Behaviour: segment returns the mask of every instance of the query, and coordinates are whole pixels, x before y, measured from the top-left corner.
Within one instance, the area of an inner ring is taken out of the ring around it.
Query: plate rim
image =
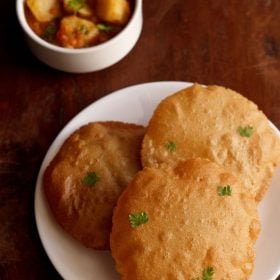
[[[113,97],[117,97],[123,95],[127,90],[131,90],[135,88],[138,88],[150,86],[162,86],[166,84],[170,85],[179,86],[185,87],[193,85],[193,82],[181,81],[154,81],[152,82],[148,82],[130,85],[124,87],[113,91],[102,97],[94,101],[88,105],[71,118],[61,129],[57,134],[49,146],[41,162],[35,184],[34,199],[34,207],[33,207],[37,232],[39,236],[40,242],[42,244],[44,251],[48,258],[50,262],[60,276],[64,279],[64,273],[52,258],[48,248],[42,235],[39,218],[38,203],[40,193],[39,192],[39,187],[42,186],[42,176],[48,162],[50,162],[53,157],[49,159],[51,151],[55,148],[56,151],[58,151],[64,141],[63,140],[59,141],[61,137],[72,123],[73,122],[89,110],[96,106],[100,106],[100,104],[105,103]],[[60,142],[60,145],[55,147],[56,142]]]

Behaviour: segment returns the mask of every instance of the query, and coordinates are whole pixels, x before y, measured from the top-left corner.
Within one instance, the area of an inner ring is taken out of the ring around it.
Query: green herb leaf
[[[96,184],[100,179],[95,172],[88,172],[85,177],[84,177],[82,181],[83,185],[88,186],[95,186]]]
[[[132,228],[135,228],[142,224],[143,224],[147,223],[149,219],[147,213],[143,212],[138,212],[140,213],[129,214],[129,221]]]
[[[88,35],[89,34],[89,30],[87,26],[82,24],[81,26],[80,24],[78,31],[81,33],[85,35]]]
[[[242,127],[240,126],[237,131],[238,131],[239,135],[243,137],[248,137],[252,136],[253,132],[253,127],[248,125],[249,126]]]
[[[214,271],[213,267],[207,267],[207,268],[203,270],[202,276],[202,280],[212,280],[212,277],[214,273]]]
[[[212,276],[214,275],[214,271],[213,267],[208,267],[204,269],[202,273],[202,276],[200,277],[191,278],[191,280],[212,280]]]
[[[232,190],[230,186],[231,185],[227,185],[225,186],[219,186],[217,189],[217,193],[218,191],[219,196],[231,196],[232,192]]]
[[[173,152],[176,150],[176,144],[172,141],[168,141],[165,146],[168,151]]]
[[[100,23],[96,25],[97,27],[100,31],[109,32],[112,30],[112,26],[106,24]]]
[[[53,39],[53,37],[57,31],[57,27],[55,23],[53,22],[51,22],[46,28],[44,31],[44,32],[42,36],[44,39],[49,41]]]
[[[75,12],[77,12],[85,6],[85,0],[68,0],[67,4],[68,8],[74,11]]]

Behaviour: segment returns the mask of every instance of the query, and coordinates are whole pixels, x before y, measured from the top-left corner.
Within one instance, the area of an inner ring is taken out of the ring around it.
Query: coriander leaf
[[[217,187],[217,191],[220,197],[221,196],[231,196],[232,192],[232,190],[230,186],[231,185],[227,185],[225,186],[221,186]]]
[[[112,30],[112,26],[106,24],[100,23],[95,26],[101,31],[110,32]]]
[[[85,0],[68,0],[67,3],[68,8],[74,11],[75,12],[77,12],[85,6]]]
[[[212,277],[214,273],[213,267],[207,267],[207,268],[203,270],[202,276],[202,280],[212,280]]]
[[[89,33],[89,31],[88,27],[82,24],[81,26],[80,24],[78,31],[83,34],[86,35],[90,34]]]
[[[95,186],[96,184],[100,179],[95,172],[88,172],[84,178],[83,177],[82,183],[83,185],[88,186]]]
[[[172,141],[168,141],[165,146],[168,151],[173,152],[176,150],[176,144]]]
[[[212,276],[214,275],[214,271],[213,267],[208,267],[204,269],[202,273],[202,276],[200,277],[191,278],[191,280],[212,280]]]
[[[237,132],[238,130],[239,135],[243,137],[251,137],[253,133],[253,127],[248,125],[248,126],[243,127],[239,126]]]
[[[138,212],[140,213],[129,214],[129,221],[132,228],[135,228],[142,224],[143,224],[147,223],[149,219],[147,213],[143,212]]]
[[[53,38],[53,37],[57,31],[57,27],[55,23],[54,22],[50,22],[52,23],[48,24],[48,26],[46,27],[42,36],[45,40],[51,41]]]

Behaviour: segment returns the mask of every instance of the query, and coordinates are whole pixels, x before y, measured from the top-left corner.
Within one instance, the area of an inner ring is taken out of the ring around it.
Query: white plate
[[[45,250],[54,266],[64,279],[71,280],[88,280],[92,279],[103,280],[112,280],[119,279],[118,275],[115,271],[114,264],[109,252],[105,251],[96,251],[85,248],[63,231],[54,219],[50,211],[46,202],[42,187],[42,175],[47,165],[54,156],[64,141],[71,133],[82,125],[92,121],[109,120],[116,120],[141,124],[146,124],[150,118],[154,109],[161,99],[183,88],[191,85],[190,83],[180,82],[156,82],[152,83],[142,84],[122,89],[109,95],[90,105],[69,122],[56,138],[47,153],[41,167],[36,184],[35,201],[35,215],[38,231]],[[256,245],[256,260],[254,273],[250,280],[275,280],[280,272],[280,189],[279,185],[280,177],[280,168],[278,167],[274,176],[270,187],[259,207],[260,214],[262,225],[262,230]],[[279,137],[280,133],[275,126],[271,124]]]

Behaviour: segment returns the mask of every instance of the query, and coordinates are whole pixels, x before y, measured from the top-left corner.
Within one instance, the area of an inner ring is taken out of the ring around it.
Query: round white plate
[[[154,82],[130,87],[117,91],[101,99],[87,107],[69,122],[59,134],[49,149],[44,159],[37,179],[35,195],[35,215],[38,231],[43,245],[46,252],[54,266],[64,279],[71,280],[88,280],[92,279],[101,280],[113,280],[120,279],[114,268],[114,263],[108,251],[95,251],[84,247],[66,233],[55,221],[48,207],[44,194],[42,186],[42,175],[46,167],[55,155],[66,138],[80,126],[89,122],[96,121],[115,120],[146,125],[151,116],[156,105],[165,97],[183,88],[191,85],[190,83],[182,82]],[[275,280],[280,272],[280,189],[279,185],[280,179],[280,170],[279,166],[275,173],[269,189],[264,199],[259,206],[260,215],[262,224],[262,230],[256,245],[256,257],[255,268],[251,280]],[[278,136],[280,137],[280,133],[275,126],[271,124]]]

